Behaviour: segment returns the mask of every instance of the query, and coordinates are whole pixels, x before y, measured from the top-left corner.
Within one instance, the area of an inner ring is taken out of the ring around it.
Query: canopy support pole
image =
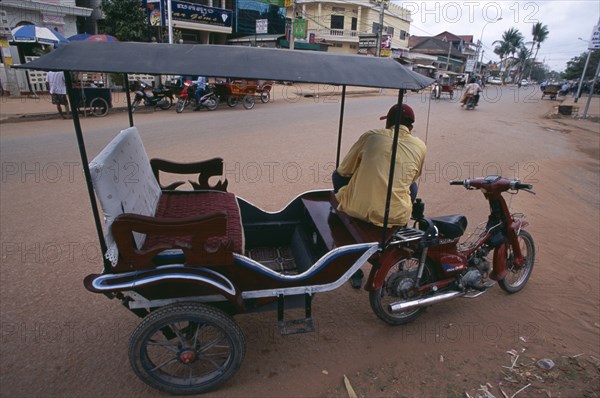
[[[129,124],[131,128],[132,127],[134,126],[132,109],[131,105],[130,92],[130,88],[129,84],[128,75],[127,73],[123,73],[124,85],[125,93],[127,104],[129,120]]]
[[[340,160],[341,145],[343,125],[344,114],[345,104],[346,89],[346,85],[343,85],[342,88],[341,104],[340,115],[339,125],[338,138],[337,146],[336,161],[336,170],[339,166]]]
[[[394,176],[396,163],[397,149],[399,138],[399,128],[402,115],[402,105],[404,93],[404,89],[400,89],[398,95],[398,99],[396,113],[396,122],[394,127],[394,131],[392,148],[389,174],[385,208],[382,236],[380,246],[382,250],[386,242],[390,208],[392,192],[394,181]]]
[[[91,174],[81,127],[74,91],[72,84],[71,72],[63,71],[71,109],[71,113],[76,134],[80,154],[88,191],[88,193],[91,205],[102,254],[104,269],[105,272],[110,272],[111,264],[104,256],[107,251],[107,246],[105,241],[97,203],[92,183]]]

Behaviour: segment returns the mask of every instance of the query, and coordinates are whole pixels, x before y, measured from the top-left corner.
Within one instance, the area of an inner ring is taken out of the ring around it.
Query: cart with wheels
[[[104,88],[84,87],[86,88],[75,89],[74,94],[75,102],[72,102],[77,109],[84,115],[91,115],[99,117],[106,116],[112,107],[112,96],[109,88]]]
[[[228,106],[234,107],[241,101],[245,109],[249,110],[253,108],[255,104],[255,96],[257,92],[258,82],[253,80],[235,80],[231,82],[215,83],[215,91],[218,97],[226,101]]]

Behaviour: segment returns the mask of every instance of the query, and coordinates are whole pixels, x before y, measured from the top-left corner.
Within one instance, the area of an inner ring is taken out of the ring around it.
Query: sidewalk
[[[572,106],[572,116],[578,118],[583,117],[584,110],[588,101],[588,95],[583,94],[576,103],[575,100],[571,95],[566,97],[561,101],[559,97],[560,103],[556,105],[565,106]],[[600,95],[594,95],[591,100],[589,106],[587,113],[587,118],[596,119],[600,119]],[[558,113],[558,107],[557,110]]]

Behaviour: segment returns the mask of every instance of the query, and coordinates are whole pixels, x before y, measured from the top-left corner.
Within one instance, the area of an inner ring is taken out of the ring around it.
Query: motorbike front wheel
[[[133,102],[131,106],[132,110],[132,113],[136,111],[138,108],[140,104],[141,100],[136,98]]]
[[[379,289],[370,292],[369,296],[371,308],[380,319],[391,325],[402,325],[413,321],[425,311],[425,307],[416,308],[401,312],[393,312],[390,308],[391,304],[397,302],[408,302],[422,297],[413,295],[419,264],[419,259],[415,257],[409,257],[400,260],[390,268],[386,276],[383,285]],[[431,283],[433,274],[431,270],[430,265],[426,263],[424,269],[421,284]]]
[[[171,108],[173,104],[173,100],[171,97],[165,96],[159,103],[158,105],[160,109],[165,110],[167,110]]]
[[[510,245],[507,245],[506,253],[507,269],[508,273],[504,279],[498,282],[501,288],[510,294],[515,293],[523,289],[531,275],[535,260],[535,245],[532,237],[527,231],[521,230],[517,236],[522,256],[525,258],[525,263],[521,266],[514,265],[514,254]]]
[[[234,375],[240,367],[245,355],[245,342],[243,333],[232,317],[215,308],[197,303],[182,303],[164,307],[146,316],[131,336],[129,347],[129,360],[134,371],[139,378],[150,386],[174,395],[199,394],[215,389]]]
[[[184,110],[186,106],[188,101],[185,100],[181,98],[180,97],[177,101],[176,105],[176,109],[175,107],[177,113],[182,113]]]

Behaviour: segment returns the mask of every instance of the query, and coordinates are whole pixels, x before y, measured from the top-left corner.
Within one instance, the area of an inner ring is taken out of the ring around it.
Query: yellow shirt
[[[394,129],[371,130],[364,133],[352,147],[337,170],[340,175],[347,177],[352,177],[347,185],[341,188],[336,195],[339,204],[338,209],[353,217],[358,218],[379,226],[383,226]],[[410,130],[406,127],[400,124],[394,179],[388,224],[390,226],[406,225],[410,219],[412,208],[409,189],[410,185],[420,175],[426,152],[426,147],[422,140],[411,135]]]

